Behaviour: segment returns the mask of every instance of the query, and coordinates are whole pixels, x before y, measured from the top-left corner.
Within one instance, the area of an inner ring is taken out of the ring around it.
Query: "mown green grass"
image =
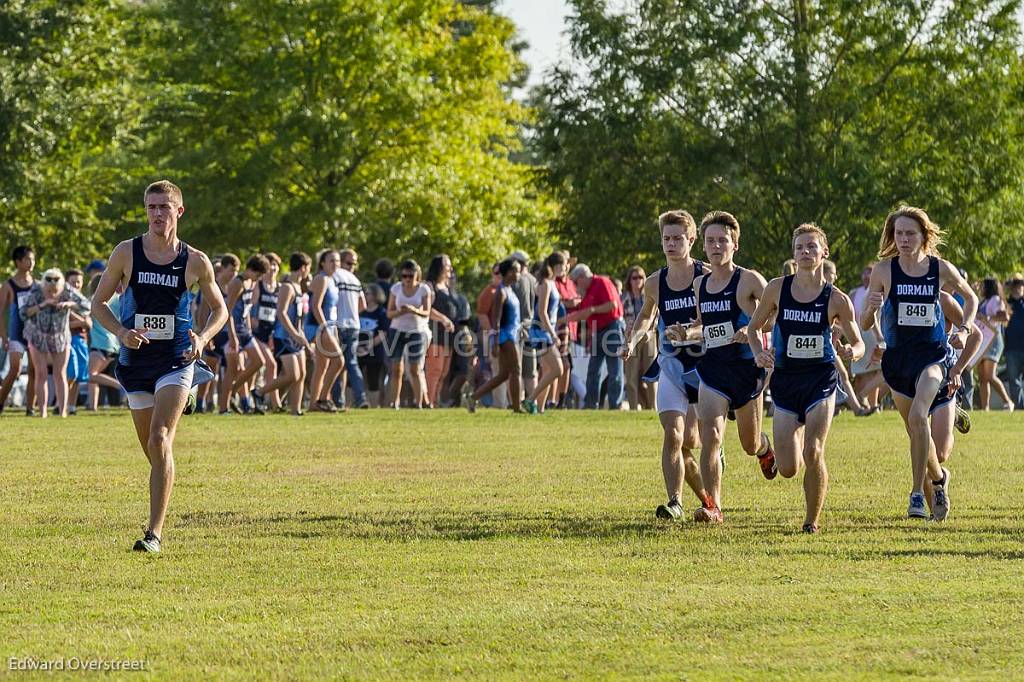
[[[724,486],[725,526],[658,523],[651,512],[663,497],[659,459],[661,432],[654,414],[562,413],[533,418],[502,413],[375,411],[336,416],[188,417],[179,431],[176,456],[178,477],[160,557],[129,552],[146,519],[148,470],[125,413],[42,421],[11,415],[0,418],[0,652],[4,673],[10,657],[145,659],[148,676],[163,678],[497,678],[794,679],[907,677],[1004,679],[1024,676],[1024,564],[1022,442],[1024,423],[1017,415],[976,414],[974,431],[959,439],[952,462],[951,519],[942,526],[904,520],[909,482],[908,443],[895,414],[837,419],[827,451],[832,481],[820,536],[801,535],[802,495],[799,480],[763,480],[754,462],[742,455],[730,425]]]

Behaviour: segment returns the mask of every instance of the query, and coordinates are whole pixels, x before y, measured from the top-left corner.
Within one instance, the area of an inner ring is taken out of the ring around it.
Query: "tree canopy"
[[[536,98],[543,108],[536,141],[562,210],[557,229],[571,237],[576,250],[605,269],[618,270],[637,260],[651,266],[660,261],[656,214],[670,208],[687,208],[698,220],[707,209],[730,210],[744,227],[738,261],[773,276],[789,253],[790,233],[797,224],[814,220],[829,233],[833,256],[849,282],[874,255],[885,214],[902,203],[920,206],[949,231],[946,255],[975,273],[1006,271],[1023,261],[1021,120],[1022,116],[1019,2],[1004,0],[940,2],[933,0],[636,0],[623,11],[603,0],[572,0],[571,37],[574,62],[552,72]]]
[[[5,146],[0,220],[16,229],[4,235],[4,243],[33,242],[47,259],[79,260],[105,251],[115,239],[137,233],[142,223],[141,191],[148,182],[165,176],[183,186],[186,208],[180,235],[199,247],[212,251],[354,246],[368,256],[430,255],[445,250],[460,265],[491,261],[517,247],[538,249],[547,243],[553,205],[538,189],[535,170],[512,159],[531,112],[511,99],[511,87],[524,73],[514,42],[514,26],[489,8],[445,0],[310,0],[285,4],[268,0],[199,4],[178,0],[66,4],[44,0],[21,0],[2,9],[4,44],[15,46],[0,54],[0,134]],[[27,80],[21,73],[34,63],[40,75]]]

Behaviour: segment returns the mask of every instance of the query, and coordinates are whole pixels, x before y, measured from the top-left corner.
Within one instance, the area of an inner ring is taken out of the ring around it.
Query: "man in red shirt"
[[[569,321],[577,320],[586,322],[590,361],[588,365],[584,409],[594,409],[598,407],[600,384],[600,367],[603,362],[607,366],[607,395],[609,410],[619,410],[623,397],[623,361],[619,354],[624,338],[623,306],[617,289],[611,279],[602,275],[594,275],[588,266],[579,263],[571,270],[570,277],[583,297],[576,311],[568,316]]]

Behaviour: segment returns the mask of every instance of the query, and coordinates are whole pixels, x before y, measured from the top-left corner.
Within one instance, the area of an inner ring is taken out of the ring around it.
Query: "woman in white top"
[[[421,267],[414,261],[410,259],[403,262],[400,267],[400,281],[391,287],[387,310],[392,335],[390,384],[392,395],[391,404],[395,409],[399,409],[405,358],[408,361],[415,407],[421,407],[426,396],[426,380],[423,368],[423,360],[429,337],[428,320],[431,314],[433,294],[430,287],[420,281]]]
[[[988,411],[992,387],[998,393],[1005,409],[1013,411],[1013,404],[1003,383],[995,374],[995,370],[1003,351],[1004,343],[1002,330],[1009,318],[1003,298],[1001,285],[996,278],[987,278],[982,281],[981,303],[978,310],[977,321],[982,333],[981,347],[973,359],[977,364],[980,409]]]

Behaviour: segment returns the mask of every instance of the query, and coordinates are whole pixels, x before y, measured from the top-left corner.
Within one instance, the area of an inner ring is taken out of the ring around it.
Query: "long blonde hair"
[[[931,221],[927,214],[923,209],[907,206],[903,206],[887,215],[880,241],[878,256],[879,260],[886,259],[898,256],[898,250],[895,243],[894,233],[896,219],[903,217],[915,220],[920,227],[923,239],[923,249],[926,254],[937,256],[939,247],[944,244],[944,233],[938,225]]]

